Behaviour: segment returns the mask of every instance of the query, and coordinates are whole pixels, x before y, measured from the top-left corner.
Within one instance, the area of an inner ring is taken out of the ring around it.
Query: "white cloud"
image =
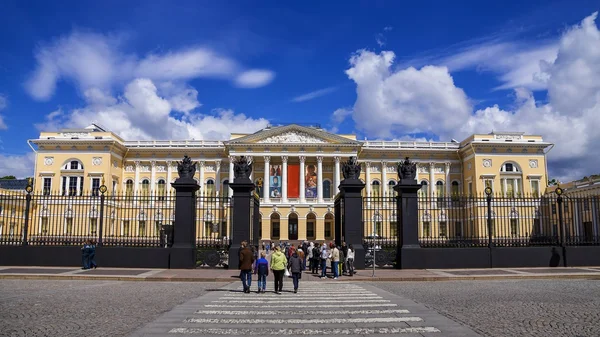
[[[336,88],[338,87],[329,87],[321,89],[320,89],[295,97],[290,101],[295,102],[302,102],[314,99],[328,94],[333,92],[338,89]]]
[[[7,101],[6,97],[2,95],[0,95],[0,111],[4,110],[8,104]],[[5,130],[8,128],[3,119],[3,117],[4,116],[0,115],[0,130]]]
[[[34,153],[28,153],[24,155],[12,155],[0,154],[0,177],[10,175],[12,175],[19,179],[25,178],[33,176],[35,161],[35,157]]]
[[[143,56],[124,52],[124,37],[84,32],[75,30],[71,34],[60,37],[49,43],[41,44],[35,53],[37,64],[35,69],[25,84],[26,89],[31,96],[38,100],[47,100],[52,97],[59,81],[70,81],[75,83],[82,93],[94,87],[107,92],[136,78],[149,78],[156,82],[181,81],[206,77],[234,80],[237,85],[239,76],[245,79],[246,87],[258,87],[266,84],[272,80],[274,73],[268,70],[259,70],[243,72],[243,67],[231,58],[220,54],[207,47],[201,46],[189,47],[163,53],[153,53]]]
[[[252,69],[241,73],[237,76],[235,80],[235,84],[239,87],[246,88],[255,88],[264,86],[268,84],[274,80],[275,73],[269,70],[259,69]]]
[[[549,154],[549,168],[551,176],[567,181],[598,172],[600,161],[597,148],[600,138],[597,128],[600,123],[600,62],[600,32],[595,23],[597,13],[583,19],[581,24],[571,28],[562,35],[554,57],[550,60],[547,53],[531,53],[529,61],[521,64],[542,64],[536,69],[548,88],[548,103],[537,102],[529,88],[516,88],[514,108],[509,111],[495,105],[473,112],[467,97],[461,89],[456,87],[446,67],[426,66],[420,69],[409,68],[393,71],[392,66],[394,56],[392,52],[373,53],[362,50],[350,59],[351,68],[347,70],[348,77],[357,84],[357,99],[354,106],[353,118],[357,126],[363,129],[369,136],[390,138],[399,137],[415,132],[429,131],[443,139],[465,137],[473,133],[487,133],[493,131],[517,131],[542,135],[545,140],[556,144]],[[511,77],[514,69],[506,67],[504,76]],[[451,66],[460,67],[460,61],[456,58]],[[486,59],[482,57],[472,55],[474,59]],[[463,60],[467,65],[472,60]]]
[[[352,115],[352,109],[348,108],[338,108],[332,113],[331,118],[331,122],[332,126],[329,130],[329,132],[336,133],[337,133],[339,129],[339,125],[349,116]]]
[[[377,54],[364,50],[359,50],[350,60],[351,68],[346,71],[347,75],[357,84],[357,99],[353,108],[353,118],[357,127],[371,136],[389,138],[398,133],[405,134],[421,132],[433,132],[443,135],[450,135],[461,125],[462,121],[468,118],[472,110],[467,97],[462,89],[455,87],[453,80],[445,67],[426,66],[420,69],[409,68],[394,72],[391,68],[395,57],[393,52],[387,51]]]
[[[128,140],[163,139],[227,139],[232,132],[254,132],[267,126],[267,119],[247,117],[243,114],[237,114],[230,110],[216,110],[209,114],[201,114],[189,112],[180,117],[173,116],[173,112],[177,109],[182,112],[191,106],[195,105],[194,99],[186,99],[183,107],[175,107],[182,102],[175,100],[176,104],[171,103],[174,99],[170,100],[160,95],[159,90],[151,79],[135,79],[126,85],[125,90],[119,98],[111,97],[99,90],[86,90],[86,106],[66,113],[60,109],[49,114],[44,123],[36,125],[41,130],[53,130],[63,128],[78,128],[87,126],[92,122],[96,122]],[[188,88],[194,92],[190,95],[195,97],[197,91]]]

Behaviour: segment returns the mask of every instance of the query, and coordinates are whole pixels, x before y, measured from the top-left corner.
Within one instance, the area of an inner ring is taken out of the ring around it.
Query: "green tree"
[[[9,176],[0,177],[0,179],[5,180],[9,180],[16,179],[16,177],[12,175],[7,175]]]

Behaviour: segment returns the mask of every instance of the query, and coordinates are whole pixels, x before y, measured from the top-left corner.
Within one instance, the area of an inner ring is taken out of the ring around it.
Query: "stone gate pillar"
[[[241,242],[245,240],[250,244],[251,242],[251,228],[253,221],[252,216],[254,204],[253,192],[255,187],[249,176],[252,171],[252,164],[243,156],[234,161],[234,182],[228,185],[233,190],[232,203],[232,227],[230,240],[229,257],[229,267],[233,269],[238,268],[239,262],[239,253]]]
[[[416,181],[416,163],[410,162],[408,156],[404,162],[399,163],[398,170],[399,183],[393,189],[398,193],[397,200],[397,211],[398,241],[397,243],[396,268],[409,269],[419,268],[420,250],[420,246],[418,238],[418,191],[422,186]]]
[[[361,169],[356,157],[351,157],[342,167],[344,180],[341,181],[339,187],[340,192],[336,199],[335,212],[335,231],[336,245],[341,245],[342,239],[348,245],[352,244],[355,251],[355,255],[354,264],[356,269],[365,269],[365,253],[363,245],[363,228],[362,215],[363,209],[362,205],[363,199],[361,194],[365,185],[359,178]]]
[[[178,169],[179,177],[175,182],[170,185],[176,190],[175,211],[175,223],[173,227],[173,245],[171,249],[170,260],[170,268],[176,269],[180,269],[184,268],[189,269],[196,267],[196,192],[200,187],[193,178],[196,168],[196,163],[193,163],[189,157],[185,155],[183,161],[178,163]]]

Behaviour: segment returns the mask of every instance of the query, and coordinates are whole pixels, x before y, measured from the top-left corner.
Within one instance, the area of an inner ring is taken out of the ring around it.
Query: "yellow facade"
[[[35,193],[64,196],[76,200],[78,196],[94,195],[102,182],[108,187],[107,196],[138,196],[171,193],[170,183],[177,178],[177,162],[186,154],[199,163],[195,178],[200,186],[200,195],[230,196],[230,189],[226,186],[233,178],[233,157],[249,156],[253,164],[252,180],[261,185],[261,240],[332,240],[334,235],[333,205],[338,185],[342,178],[341,165],[352,156],[357,156],[362,166],[361,178],[366,184],[364,197],[394,196],[393,186],[398,183],[396,164],[406,156],[417,163],[417,179],[423,186],[420,196],[432,198],[457,195],[482,195],[486,184],[492,187],[495,194],[517,198],[527,195],[538,195],[547,188],[546,152],[552,147],[542,137],[513,133],[476,134],[461,142],[357,141],[355,135],[334,135],[319,128],[294,125],[269,127],[252,134],[232,134],[229,140],[217,141],[184,140],[180,141],[128,141],[93,124],[84,129],[41,133],[39,138],[29,141],[36,146]],[[171,217],[172,205],[168,196],[165,201],[145,204],[114,202],[115,217],[120,223],[105,223],[105,235],[135,235],[159,230],[156,224],[165,222]],[[214,204],[211,212],[199,206],[198,237],[223,236],[230,231],[228,207]],[[451,224],[449,205],[431,205],[431,211],[426,215],[426,207],[421,208],[420,234],[440,235],[439,221],[445,219]],[[365,219],[365,236],[384,225],[393,236],[394,206],[387,202],[385,207],[370,219]],[[462,224],[461,233],[481,232],[483,213],[481,205],[472,205],[472,223]],[[88,226],[81,232],[89,232],[91,227],[89,205],[86,210],[70,217],[81,220],[71,226]],[[275,168],[281,171],[281,190],[269,192],[269,172]],[[68,209],[55,208],[53,219],[66,227],[65,213]],[[216,234],[206,226],[215,222],[226,222]],[[300,175],[298,184],[288,184],[293,168]],[[44,216],[38,208],[33,215],[40,222]],[[458,229],[453,225],[448,225],[447,235]],[[424,228],[425,219],[430,219],[430,228]],[[77,212],[72,202],[71,211]]]

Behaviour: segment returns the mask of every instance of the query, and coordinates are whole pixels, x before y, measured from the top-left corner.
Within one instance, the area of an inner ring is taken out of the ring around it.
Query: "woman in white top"
[[[353,266],[354,260],[354,256],[355,252],[352,244],[350,244],[347,251],[347,263],[349,276],[353,276],[354,274],[354,264]]]

